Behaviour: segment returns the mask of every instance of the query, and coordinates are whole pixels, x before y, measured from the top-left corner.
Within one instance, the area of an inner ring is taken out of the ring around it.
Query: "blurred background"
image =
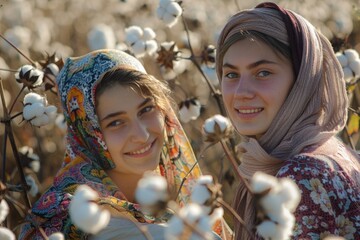
[[[172,27],[167,26],[156,14],[160,2],[156,0],[0,0],[0,34],[21,50],[24,55],[38,62],[53,54],[60,60],[70,56],[79,56],[98,48],[117,48],[133,53],[126,30],[130,27],[151,28],[156,35],[154,39],[157,45],[157,51],[175,44],[179,52],[174,60],[174,66],[167,68],[159,60],[159,52],[138,56],[145,66],[148,72],[169,83],[173,91],[173,97],[180,110],[180,118],[197,156],[204,174],[212,174],[223,186],[224,199],[230,204],[237,181],[219,143],[208,149],[202,133],[202,126],[205,120],[215,114],[222,114],[221,106],[214,96],[214,92],[220,90],[212,59],[218,34],[228,18],[240,9],[252,8],[262,1],[244,0],[185,0],[179,3],[182,9],[182,15]],[[332,42],[335,52],[347,49],[354,49],[360,52],[360,0],[286,0],[275,2],[302,15],[318,28]],[[56,93],[48,91],[44,93],[51,104],[57,106],[59,115],[54,123],[39,128],[30,125],[20,117],[13,119],[13,129],[18,149],[25,146],[31,147],[38,158],[40,168],[36,171],[24,160],[25,172],[33,174],[38,186],[38,191],[30,197],[32,202],[48,187],[62,162],[64,151],[64,134],[66,128],[61,118],[61,109]],[[0,38],[0,75],[4,86],[6,105],[11,105],[22,86],[15,81],[14,72],[4,70],[16,70],[23,65],[31,63],[6,42]],[[348,132],[342,132],[339,136],[349,144],[358,145],[358,130],[359,126],[358,109],[360,98],[357,82],[358,78],[348,83],[349,95],[352,105],[349,117]],[[4,127],[0,123],[0,152],[2,158],[0,166],[1,172],[5,172],[5,181],[16,185],[19,181],[17,167],[10,145],[3,142]],[[27,91],[24,91],[14,105],[14,113],[21,112],[23,107],[22,100]],[[9,222],[14,226],[22,216],[18,211],[12,211]],[[232,148],[239,140],[235,133],[230,140]],[[4,112],[0,104],[0,115]],[[184,21],[189,31],[185,31]],[[15,192],[13,198],[20,197]]]

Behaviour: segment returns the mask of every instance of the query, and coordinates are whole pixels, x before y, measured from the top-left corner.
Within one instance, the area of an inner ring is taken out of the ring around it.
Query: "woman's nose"
[[[251,80],[251,76],[245,76],[244,75],[239,78],[237,85],[235,89],[235,96],[236,98],[245,99],[250,99],[254,97],[255,95],[254,89],[253,88],[253,84]]]
[[[143,143],[147,142],[150,135],[148,129],[147,125],[140,121],[136,121],[133,123],[132,130],[132,134],[131,138],[133,142],[136,142]]]

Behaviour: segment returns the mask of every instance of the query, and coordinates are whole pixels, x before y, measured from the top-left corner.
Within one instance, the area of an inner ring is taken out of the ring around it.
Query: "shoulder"
[[[322,156],[313,156],[306,154],[299,154],[285,161],[283,165],[277,173],[277,177],[289,177],[293,176],[294,179],[296,179],[295,176],[300,176],[301,178],[308,177],[318,177],[320,176],[325,177],[329,175],[334,169],[334,162],[329,158]]]

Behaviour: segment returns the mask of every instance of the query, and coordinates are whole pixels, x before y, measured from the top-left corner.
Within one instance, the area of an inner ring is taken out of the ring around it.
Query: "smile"
[[[263,111],[263,108],[256,108],[252,109],[237,109],[238,112],[242,114],[250,114],[257,113]]]
[[[155,141],[154,139],[154,141],[145,147],[141,149],[131,152],[125,153],[128,155],[140,155],[146,153],[150,150],[153,145]]]

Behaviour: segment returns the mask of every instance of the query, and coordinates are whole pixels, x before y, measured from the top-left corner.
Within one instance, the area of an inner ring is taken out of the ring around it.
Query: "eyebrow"
[[[125,114],[127,112],[123,111],[117,111],[119,112],[114,112],[109,114],[104,117],[105,118],[100,119],[100,123],[101,122],[105,120],[116,116]],[[142,102],[138,105],[137,109],[139,109],[146,105],[149,102],[153,100],[153,99],[149,97],[150,98],[147,98]]]
[[[264,60],[260,60],[256,62],[250,64],[245,68],[250,69],[251,69],[263,64],[278,64],[275,62],[271,61],[263,59]],[[237,68],[236,66],[229,63],[224,63],[223,66],[223,68],[226,67],[234,69],[238,69]]]

